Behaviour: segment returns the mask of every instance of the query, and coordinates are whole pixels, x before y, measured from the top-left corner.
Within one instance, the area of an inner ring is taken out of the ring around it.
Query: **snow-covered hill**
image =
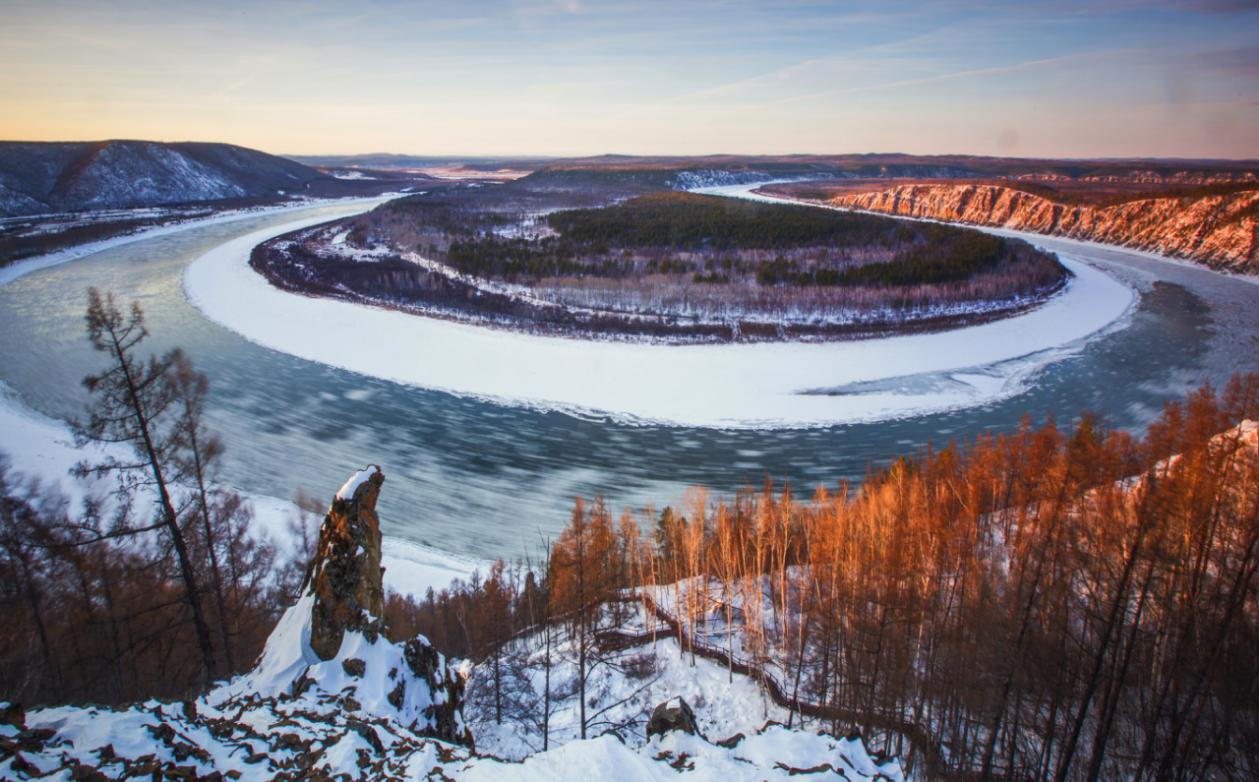
[[[773,176],[762,172],[753,170],[735,171],[720,169],[689,169],[678,172],[674,177],[672,184],[675,190],[692,190],[709,187],[759,183],[766,183],[773,180]]]
[[[659,742],[645,734],[655,706],[681,697],[693,710],[699,735],[740,758],[787,741],[803,754],[782,753],[777,759],[794,768],[813,768],[829,763],[856,778],[904,779],[898,761],[870,755],[859,735],[840,739],[820,732],[833,726],[830,721],[807,718],[777,703],[763,684],[774,672],[766,670],[757,678],[718,662],[696,644],[678,642],[675,623],[669,626],[640,599],[630,598],[603,606],[600,625],[614,630],[599,632],[598,649],[589,655],[586,688],[588,735],[615,734],[623,744],[640,752],[650,752]],[[478,750],[511,760],[536,756],[543,746],[542,709],[548,709],[545,722],[549,747],[579,743],[580,719],[578,647],[572,634],[553,628],[538,630],[514,639],[497,664],[505,720],[498,724],[495,706],[495,662],[492,658],[472,669],[464,712],[476,738]],[[670,594],[670,587],[646,587],[648,593]]]
[[[173,703],[150,701],[119,710],[72,705],[27,712],[15,704],[0,704],[0,779],[79,780],[148,776],[167,779],[416,779],[524,781],[578,778],[609,780],[673,780],[680,774],[703,780],[785,780],[803,774],[812,779],[902,779],[899,765],[872,761],[858,738],[843,739],[771,723],[753,729],[758,714],[716,711],[699,720],[714,735],[734,726],[745,730],[719,743],[700,735],[674,730],[650,737],[607,735],[564,743],[516,762],[484,752],[502,744],[504,736],[487,735],[483,752],[474,750],[464,717],[463,694],[466,668],[448,663],[421,635],[398,644],[387,639],[378,599],[381,593],[380,533],[374,505],[385,476],[375,467],[354,474],[332,502],[302,596],[280,619],[254,669],[194,699]],[[697,687],[714,689],[722,671],[677,666],[665,681],[693,695]],[[755,684],[748,680],[733,684],[723,706],[741,708],[756,705]],[[609,691],[624,691],[627,682],[608,681]]]
[[[326,175],[294,161],[234,145],[213,143],[126,141],[46,143],[26,142],[0,142],[0,215],[15,215],[275,196],[302,192],[310,183],[330,179]]]

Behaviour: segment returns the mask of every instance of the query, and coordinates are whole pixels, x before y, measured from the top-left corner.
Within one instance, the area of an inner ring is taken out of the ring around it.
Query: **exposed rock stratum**
[[[900,216],[1013,229],[1122,246],[1192,260],[1214,268],[1259,275],[1259,190],[1191,197],[1144,198],[1110,205],[1083,205],[1064,203],[1011,187],[971,183],[918,183],[899,185],[878,191],[842,193],[829,200],[832,205]]]

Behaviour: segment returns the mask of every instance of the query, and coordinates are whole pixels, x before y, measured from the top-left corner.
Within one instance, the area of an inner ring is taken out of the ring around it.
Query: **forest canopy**
[[[1014,254],[1014,242],[968,229],[895,220],[890,218],[786,204],[771,204],[691,193],[669,192],[635,197],[614,206],[560,211],[548,215],[545,222],[556,233],[542,238],[501,238],[487,232],[450,244],[449,261],[465,273],[517,281],[554,276],[628,276],[638,271],[633,251],[659,250],[699,256],[656,265],[648,270],[698,274],[703,282],[729,282],[732,275],[752,275],[759,285],[903,285],[964,280]],[[784,251],[816,249],[808,260]],[[746,256],[748,251],[778,251],[770,258]]]

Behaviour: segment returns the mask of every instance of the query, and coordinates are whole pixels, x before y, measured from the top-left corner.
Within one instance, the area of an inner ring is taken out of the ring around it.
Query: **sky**
[[[514,0],[435,3],[394,0],[166,1],[0,0],[0,139],[47,140],[143,139],[224,141],[282,154],[524,155],[907,152],[1066,157],[1162,157],[1259,158],[1259,0],[1052,2],[829,2]]]

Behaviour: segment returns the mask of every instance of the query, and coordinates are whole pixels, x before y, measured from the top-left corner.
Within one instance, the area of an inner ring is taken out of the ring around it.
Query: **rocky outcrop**
[[[1150,198],[1099,206],[1068,204],[1014,188],[988,184],[921,183],[900,185],[879,191],[844,193],[829,200],[833,205],[901,216],[1006,228],[1118,245],[1192,260],[1212,267],[1259,275],[1259,190],[1184,198]]]
[[[370,638],[380,634],[384,607],[383,574],[381,563],[381,533],[375,507],[384,477],[377,466],[372,465],[351,477],[334,498],[320,531],[316,556],[312,563],[307,585],[313,597],[310,646],[322,660],[330,660],[338,654],[346,630],[360,631]]]
[[[399,648],[389,643],[410,675],[402,675],[395,665],[390,671],[372,670],[373,653],[352,651],[366,645],[388,644],[381,638],[385,630],[381,531],[375,508],[385,476],[375,464],[353,474],[335,496],[320,531],[316,555],[309,569],[304,600],[310,601],[309,645],[319,660],[338,662],[341,673],[351,681],[347,688],[358,689],[360,683],[375,690],[386,691],[385,701],[399,713],[409,713],[408,704],[420,706],[419,720],[412,717],[409,727],[418,735],[471,746],[472,740],[461,715],[465,681],[423,637],[412,638]]]
[[[465,678],[445,661],[444,657],[423,637],[417,637],[405,642],[403,657],[409,670],[422,685],[429,702],[423,713],[425,724],[411,724],[416,734],[470,747],[474,745],[473,737],[463,718],[462,707],[464,698]],[[406,700],[408,683],[406,678],[399,678],[388,696],[390,704],[397,706]]]
[[[436,769],[475,760],[471,735],[463,719],[464,678],[420,635],[400,644],[388,641],[384,627],[380,529],[375,507],[385,475],[374,466],[355,473],[332,500],[301,597],[282,615],[253,669],[192,700],[169,703],[150,701],[119,710],[72,707],[25,713],[20,706],[0,701],[0,778],[117,779],[137,777],[171,779],[311,780],[420,778]]]

